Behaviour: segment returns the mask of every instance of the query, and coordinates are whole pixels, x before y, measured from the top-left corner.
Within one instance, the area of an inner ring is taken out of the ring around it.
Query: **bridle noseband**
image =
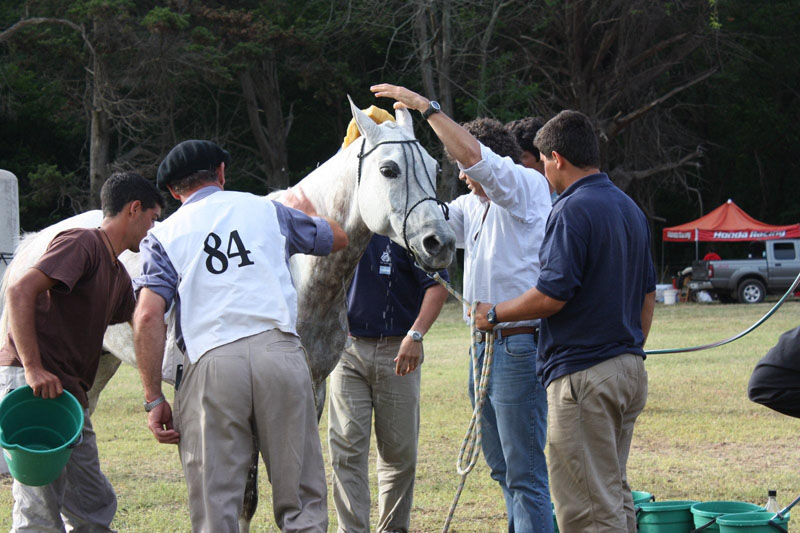
[[[428,171],[422,155],[422,149],[418,140],[414,139],[404,140],[395,140],[383,141],[375,144],[370,150],[365,153],[365,149],[366,139],[363,139],[361,147],[358,156],[358,162],[357,185],[360,187],[363,160],[380,146],[386,144],[398,144],[402,145],[405,166],[407,171],[410,168],[409,163],[409,152],[413,166],[413,177],[420,188],[424,191],[426,189],[416,171],[416,158],[419,157],[422,166],[425,171],[426,179],[436,195],[436,189],[435,184]],[[402,236],[408,253],[413,257],[413,253],[407,237],[407,225],[411,212],[425,201],[434,201],[441,207],[445,220],[449,220],[449,206],[435,196],[427,196],[418,201],[409,208],[409,197],[410,181],[407,175],[406,182],[405,216],[404,214]]]

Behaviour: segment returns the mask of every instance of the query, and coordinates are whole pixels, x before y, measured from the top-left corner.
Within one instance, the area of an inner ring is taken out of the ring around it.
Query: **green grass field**
[[[800,422],[751,403],[745,394],[749,375],[757,360],[775,343],[780,333],[797,325],[800,303],[793,300],[756,332],[728,346],[694,354],[653,356],[648,359],[649,395],[647,406],[637,423],[628,469],[632,488],[651,492],[659,499],[736,500],[764,503],[767,489],[777,489],[779,502],[785,505],[800,493]],[[119,531],[186,531],[190,530],[185,488],[175,447],[157,444],[146,428],[139,381],[134,368],[123,367],[108,387],[93,418],[99,442],[102,467],[118,492],[119,506],[114,525]],[[449,303],[426,340],[426,359],[422,369],[422,418],[412,530],[429,532],[440,530],[459,480],[455,470],[456,457],[471,414],[466,392],[469,336],[457,306]],[[727,337],[749,326],[769,309],[769,305],[709,305],[684,304],[667,307],[658,304],[648,345],[650,349],[697,345]],[[505,525],[503,498],[482,459],[468,479],[451,531],[504,531]],[[276,531],[271,514],[270,491],[262,468],[259,509],[253,523],[253,531]],[[0,483],[0,528],[9,529],[12,500],[10,479]],[[325,456],[327,417],[324,413],[320,429]],[[330,529],[335,531],[336,517],[329,497]],[[375,472],[371,476],[375,500]]]

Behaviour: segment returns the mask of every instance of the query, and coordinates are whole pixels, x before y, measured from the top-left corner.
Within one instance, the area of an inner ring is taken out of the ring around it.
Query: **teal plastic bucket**
[[[84,421],[83,409],[74,396],[66,391],[56,399],[44,399],[34,396],[32,390],[28,385],[12,391],[0,401],[0,445],[12,476],[21,483],[32,486],[42,486],[53,482],[60,474],[69,459],[73,447],[80,442]]]
[[[670,501],[648,502],[637,505],[637,520],[639,533],[686,533],[693,528],[693,517],[690,509],[697,501],[682,501]]]
[[[747,502],[723,501],[712,501],[695,504],[691,507],[695,528],[698,528],[723,515],[738,513],[744,513],[763,510],[763,507]],[[718,525],[714,522],[702,531],[719,531]]]
[[[554,507],[554,505],[552,505],[553,523],[554,529],[554,533],[559,533],[560,530],[559,530],[555,512]]]
[[[638,505],[642,503],[650,502],[651,501],[655,501],[654,497],[651,493],[643,491],[632,491],[632,496],[634,505]]]
[[[722,516],[717,519],[717,523],[720,533],[776,533],[781,530],[770,524],[770,522],[775,513],[762,510],[761,511],[733,514],[729,514]],[[783,520],[775,520],[771,522],[784,530],[788,530],[787,526],[790,516],[787,512]]]

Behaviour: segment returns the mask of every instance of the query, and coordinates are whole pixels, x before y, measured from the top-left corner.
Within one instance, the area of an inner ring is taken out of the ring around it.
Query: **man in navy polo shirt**
[[[477,312],[478,327],[490,330],[496,322],[542,318],[537,371],[547,389],[549,411],[548,430],[550,487],[561,531],[636,532],[636,519],[625,470],[635,421],[646,403],[647,387],[643,348],[651,324],[655,298],[655,274],[651,257],[649,229],[645,216],[631,199],[611,183],[607,175],[599,171],[599,152],[597,138],[588,117],[576,111],[562,111],[540,129],[535,140],[544,162],[546,176],[560,195],[549,218],[540,254],[542,269],[536,287],[513,299],[497,304],[481,304]]]
[[[419,426],[420,366],[423,359],[422,338],[436,319],[448,295],[447,291],[412,263],[406,251],[387,237],[374,235],[358,265],[348,293],[349,342],[330,379],[329,438],[333,477],[333,494],[340,530],[350,533],[370,532],[370,497],[368,469],[371,418],[374,410],[378,459],[379,513],[376,531],[408,532],[414,484]],[[439,273],[448,280],[446,270]]]

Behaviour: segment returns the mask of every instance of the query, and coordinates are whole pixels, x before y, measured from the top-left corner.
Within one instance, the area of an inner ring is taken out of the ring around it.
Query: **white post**
[[[18,244],[20,231],[19,224],[18,179],[10,172],[0,169],[0,276],[1,278]],[[0,452],[0,473],[4,474],[8,473],[8,466]],[[0,339],[0,346],[5,340]]]
[[[10,172],[4,170],[0,170],[0,275],[1,277],[18,243],[20,230],[19,225],[19,213],[18,190],[17,178]]]

